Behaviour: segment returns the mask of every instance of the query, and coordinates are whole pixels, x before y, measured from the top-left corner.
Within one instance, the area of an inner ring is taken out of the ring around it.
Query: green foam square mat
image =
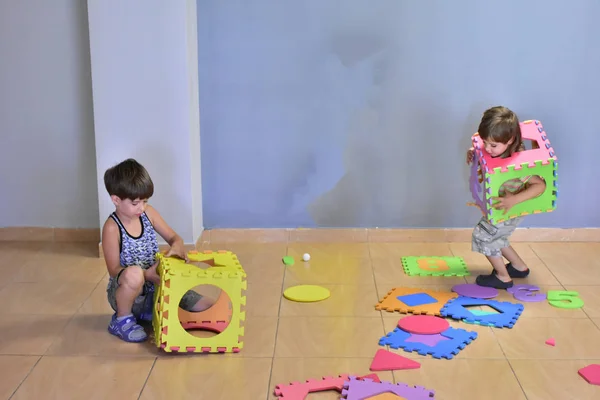
[[[412,256],[407,257],[402,257],[402,262],[405,273],[410,276],[469,276],[470,274],[465,263],[463,258],[459,257],[454,257],[422,256],[418,257]]]

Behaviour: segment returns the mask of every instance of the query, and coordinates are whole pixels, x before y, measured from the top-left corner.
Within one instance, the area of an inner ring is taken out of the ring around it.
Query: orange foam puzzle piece
[[[364,400],[406,400],[406,398],[402,397],[399,396],[393,393],[384,393],[374,396],[370,397]]]
[[[227,295],[222,290],[216,302],[209,309],[199,312],[192,312],[179,308],[178,313],[179,320],[184,329],[203,329],[219,333],[223,332],[228,325],[232,315],[232,305]]]
[[[401,287],[390,290],[379,303],[375,306],[376,310],[384,310],[390,312],[396,312],[440,316],[440,311],[449,300],[456,298],[458,294],[454,292],[437,291],[428,289],[426,290],[418,288],[405,288]],[[396,298],[399,296],[403,296],[421,293],[429,295],[438,301],[434,303],[413,306],[409,306]]]

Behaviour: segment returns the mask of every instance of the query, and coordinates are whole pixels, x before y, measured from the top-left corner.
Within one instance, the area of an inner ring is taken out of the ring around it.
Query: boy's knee
[[[126,286],[133,289],[140,289],[144,285],[145,281],[144,274],[142,268],[137,266],[131,266],[126,268],[121,274],[119,278],[119,285]]]

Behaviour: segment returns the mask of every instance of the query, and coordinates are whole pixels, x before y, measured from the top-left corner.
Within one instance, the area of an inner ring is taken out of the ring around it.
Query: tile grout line
[[[90,293],[80,305],[77,309],[74,314],[75,315],[80,311],[83,306],[91,297],[95,290],[99,287],[100,283],[104,280],[104,276],[108,274],[108,272],[106,272],[100,279],[94,287]]]
[[[10,396],[9,396],[8,400],[12,399],[17,392],[23,384],[25,382],[36,367],[44,356],[42,355],[37,357],[39,358],[38,359],[31,368],[26,375],[17,386]]]
[[[554,273],[548,266],[542,258],[529,243],[527,245],[532,251],[536,256],[548,270],[555,279],[559,284],[559,286],[563,288],[562,289],[566,291],[567,289],[565,285],[558,279]],[[591,316],[587,313],[585,309],[585,304],[581,309],[582,311],[590,321],[600,329],[598,325],[597,326]],[[589,285],[592,286],[596,286],[594,285]]]
[[[448,248],[453,257],[460,257],[458,256],[457,256],[450,245],[450,243],[447,243]],[[463,276],[462,278],[465,284],[468,284],[468,280],[467,280],[466,276]],[[467,267],[468,272],[469,270],[469,276],[471,272],[470,271],[468,268],[468,264]]]
[[[530,243],[527,243],[527,245],[535,255],[542,263],[548,270],[554,278],[565,291],[566,289],[562,282],[558,279],[554,273],[548,266],[542,258],[535,250],[531,245]]]
[[[57,336],[49,345],[44,352],[43,356],[41,357],[45,357],[54,344],[61,338],[65,331],[68,326],[70,325],[77,315],[79,311],[83,306],[91,297],[94,292],[98,287],[104,278],[104,274],[99,281],[90,292],[88,296],[86,297],[75,311],[70,317],[63,327],[61,331]]]
[[[528,397],[516,373],[511,363],[506,354],[505,350],[502,345],[495,332],[494,328],[490,327],[489,328],[490,330],[502,352],[504,357],[504,360],[508,363],[511,370],[524,395],[527,400],[529,398]]]
[[[506,360],[508,363],[511,370],[521,389],[525,397],[525,399],[529,399],[525,390],[513,367],[511,362],[507,357]],[[503,351],[504,353],[504,350]]]
[[[496,342],[501,350],[504,358],[503,359],[508,363],[513,375],[517,381],[518,384],[521,389],[523,394],[525,397],[525,399],[529,399],[515,371],[514,370],[512,365],[506,355],[506,353],[493,328],[489,327],[488,329],[490,330],[496,341]],[[456,257],[456,255],[449,243],[448,242],[448,246],[449,248],[451,253]],[[468,283],[466,277],[463,277],[465,283]]]
[[[377,301],[379,302],[381,298],[379,293],[379,289],[377,283],[373,266],[373,260],[371,250],[371,243],[367,242],[368,249],[369,255],[369,260],[371,268],[372,275],[377,297]],[[381,323],[383,335],[384,337],[386,334],[385,323],[382,311],[378,311],[380,316]],[[397,383],[395,375],[392,370],[392,380],[394,384]],[[389,350],[389,346],[381,346],[379,347]]]
[[[141,397],[144,390],[151,375],[156,363],[158,359],[158,357],[157,355],[154,359],[152,366],[151,366],[147,376],[140,390],[140,392],[137,399],[139,400]]]
[[[278,332],[281,315],[281,309],[283,301],[283,293],[287,271],[287,267],[284,263],[284,272],[281,284],[279,300],[279,305],[278,310],[276,327],[275,336],[275,341],[272,355],[271,360],[271,364],[269,374],[268,384],[266,396],[266,400],[268,400],[270,396],[271,392],[271,382],[273,370],[275,356],[276,350],[278,343]],[[289,252],[289,239],[292,231],[288,231],[288,240],[286,243],[285,255],[287,256]]]
[[[45,357],[54,344],[62,338],[64,333],[66,329],[73,320],[74,320],[76,313],[73,313],[68,320],[62,328],[59,334],[57,334],[55,338],[48,346],[44,351],[44,352],[41,357]]]
[[[544,261],[530,244],[527,244],[530,248],[538,258],[546,267],[564,290],[568,290],[567,289],[563,283],[555,276],[552,270],[548,267]],[[585,305],[584,305],[581,310],[594,325],[600,330],[600,326],[597,324],[595,322],[585,309]],[[581,286],[589,286],[587,285],[578,285]],[[597,286],[595,285],[588,285],[591,286]]]

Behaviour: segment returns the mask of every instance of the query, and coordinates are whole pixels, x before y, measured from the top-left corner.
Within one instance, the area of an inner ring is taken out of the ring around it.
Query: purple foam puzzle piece
[[[476,205],[477,205],[485,216],[486,211],[485,200],[485,194],[481,184],[479,182],[478,177],[479,159],[478,161],[477,151],[474,151],[472,165],[471,164],[470,186],[470,190]]]
[[[498,296],[498,290],[494,288],[488,287],[484,287],[474,284],[459,284],[452,287],[452,291],[453,291],[461,296],[464,296],[474,298],[490,299]]]
[[[415,334],[411,334],[409,338],[404,341],[407,342],[412,342],[421,343],[431,347],[435,347],[439,342],[446,340],[450,340],[449,338],[445,337],[440,334],[426,335]]]
[[[342,398],[348,400],[361,400],[385,393],[392,393],[402,397],[408,400],[430,400],[435,398],[435,391],[421,386],[412,386],[402,383],[395,384],[387,381],[382,381],[381,383],[375,382],[369,379],[359,380],[355,377],[350,377],[350,379],[344,383],[344,388],[342,392]]]
[[[519,284],[507,289],[507,292],[513,294],[513,297],[517,300],[525,302],[538,302],[546,300],[547,296],[546,294],[541,292],[539,286],[524,284]]]

